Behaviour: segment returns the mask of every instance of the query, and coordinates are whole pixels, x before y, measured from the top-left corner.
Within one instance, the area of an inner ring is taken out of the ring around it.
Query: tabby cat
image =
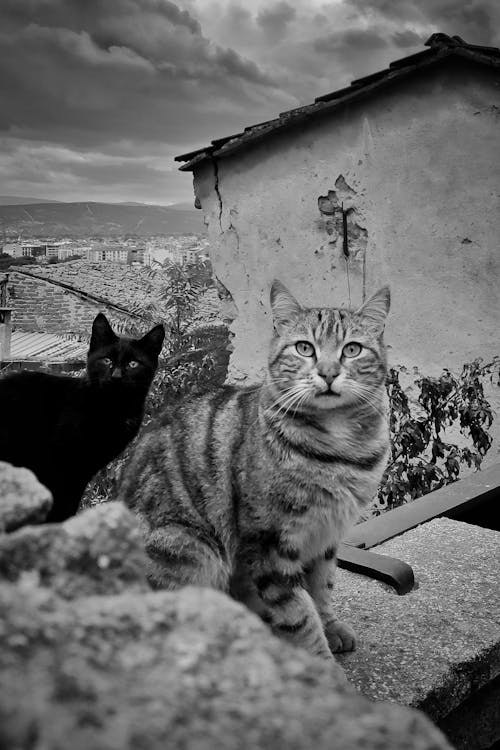
[[[355,649],[355,633],[334,617],[332,593],[337,548],[342,535],[372,500],[386,464],[389,446],[385,387],[386,357],[382,336],[390,301],[388,287],[381,289],[356,311],[332,308],[303,308],[280,282],[274,281],[270,295],[275,329],[268,360],[268,377],[264,383],[247,387],[226,386],[212,394],[188,398],[169,406],[144,434],[123,474],[120,497],[140,516],[150,560],[149,576],[152,586],[172,589],[189,583],[224,590],[259,614],[278,634],[318,655],[332,659],[332,652]]]
[[[137,433],[143,416],[144,402],[156,369],[164,337],[163,325],[158,325],[138,340],[117,336],[104,315],[99,313],[93,323],[85,379],[37,372],[20,372],[0,378],[0,460],[31,469],[52,494],[54,503],[46,521],[61,521],[76,513],[85,487],[95,473],[120,454]]]

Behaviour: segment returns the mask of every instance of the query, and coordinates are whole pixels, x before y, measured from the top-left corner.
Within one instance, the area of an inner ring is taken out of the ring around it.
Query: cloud
[[[461,35],[467,42],[482,44],[498,44],[500,40],[500,6],[497,0],[431,0],[383,0],[344,0],[346,8],[353,10],[361,16],[378,22],[382,19],[402,21],[435,31],[441,31],[450,35]]]
[[[116,144],[111,150],[101,151],[89,149],[79,151],[71,147],[55,146],[50,143],[27,141],[15,138],[0,139],[0,172],[2,185],[9,185],[9,195],[31,195],[30,190],[34,191],[35,195],[51,199],[76,200],[94,199],[113,202],[119,200],[136,200],[138,196],[145,202],[166,203],[180,200],[191,201],[192,195],[191,179],[181,179],[173,160],[174,152],[167,147],[148,148],[144,146],[139,151],[134,143],[123,141]]]
[[[421,35],[410,29],[398,31],[391,35],[391,41],[398,47],[403,48],[414,47],[420,44],[422,45],[425,43],[427,34]]]
[[[224,97],[228,99],[229,119],[237,104],[242,114],[248,107],[258,111],[271,98],[291,101],[289,97],[276,91],[276,84],[266,70],[229,47],[213,43],[202,34],[200,24],[186,11],[165,0],[123,0],[118,4],[94,0],[91,6],[76,0],[43,0],[44,13],[38,13],[39,23],[32,23],[32,0],[7,0],[1,9],[4,30],[0,35],[0,66],[3,74],[0,89],[1,100],[8,103],[0,112],[0,126],[5,132],[9,128],[48,135],[48,129],[66,130],[69,139],[73,131],[87,130],[89,138],[106,140],[112,133],[121,137],[136,135],[145,139],[178,138],[182,133],[195,135],[196,114],[212,100],[220,106]],[[183,102],[183,125],[176,115],[174,102]]]
[[[317,52],[331,54],[331,53],[338,54],[358,55],[360,47],[365,51],[371,51],[386,47],[387,43],[379,31],[374,29],[349,29],[342,32],[333,32],[327,35],[320,37],[314,41],[314,48]]]
[[[423,42],[434,30],[457,35],[477,44],[499,44],[500,4],[494,0],[265,0],[27,0],[0,0],[0,177],[4,192],[31,194],[42,191],[51,197],[102,195],[109,199],[114,189],[117,200],[150,200],[155,191],[159,202],[191,194],[191,176],[179,174],[173,156],[272,117],[388,65],[390,61],[422,49]]]
[[[285,0],[281,0],[272,6],[261,9],[256,17],[256,21],[259,27],[270,37],[276,39],[283,37],[285,35],[288,24],[296,18],[296,9]]]
[[[296,105],[296,99],[278,86],[268,70],[228,45],[212,41],[203,34],[201,24],[192,13],[167,0],[120,0],[119,4],[105,0],[1,0],[0,15],[0,135],[16,146],[19,180],[15,180],[13,160],[0,162],[0,178],[4,187],[26,183],[26,193],[33,192],[26,181],[28,155],[45,170],[47,191],[49,179],[55,179],[61,189],[88,190],[91,175],[95,176],[94,189],[105,190],[108,184],[121,194],[128,189],[121,178],[127,176],[129,187],[140,172],[143,188],[149,195],[148,182],[158,188],[157,154],[168,148],[170,170],[176,175],[175,154],[214,137],[242,129],[248,122],[250,111],[258,119],[266,119],[275,107],[286,109]],[[108,153],[117,141],[128,144],[129,154],[122,154],[124,174],[110,161],[97,168],[94,153]],[[134,165],[133,154],[145,144],[151,166],[148,172],[144,163]],[[47,143],[67,150],[64,156],[46,150]],[[88,172],[79,158],[68,159],[68,153],[83,155],[89,166]],[[39,167],[31,174],[36,185],[42,184]],[[190,177],[178,175],[179,185],[190,185]],[[33,151],[30,145],[44,144],[43,149]],[[77,180],[70,187],[70,174]]]

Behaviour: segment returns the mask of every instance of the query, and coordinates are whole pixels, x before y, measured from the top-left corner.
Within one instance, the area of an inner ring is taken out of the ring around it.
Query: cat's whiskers
[[[369,406],[387,421],[387,415],[385,410],[381,406],[379,402],[375,400],[372,390],[358,383],[354,383],[350,384],[350,392],[361,401]]]
[[[269,406],[272,408],[284,400],[292,394],[302,390],[304,385],[300,382],[295,382],[287,388],[279,392],[278,398]]]
[[[298,388],[295,392],[287,395],[287,397],[280,402],[276,403],[275,406],[278,406],[277,413],[283,412],[283,416],[287,415],[289,411],[293,409],[297,402],[303,395],[303,390]]]
[[[310,390],[304,383],[300,382],[294,384],[280,395],[267,409],[273,412],[277,406],[278,415],[283,410],[283,417],[293,408],[303,403],[310,394]]]

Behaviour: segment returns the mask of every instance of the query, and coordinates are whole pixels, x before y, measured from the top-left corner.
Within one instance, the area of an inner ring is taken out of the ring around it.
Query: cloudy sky
[[[386,66],[389,62],[418,50],[433,31],[457,34],[474,44],[500,45],[500,0],[181,0],[0,0],[0,194],[68,200],[137,201],[164,204],[192,199],[191,175],[179,173],[173,157],[301,104]]]

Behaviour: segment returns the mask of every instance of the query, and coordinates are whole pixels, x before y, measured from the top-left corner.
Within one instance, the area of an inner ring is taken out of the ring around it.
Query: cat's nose
[[[116,367],[112,372],[111,376],[113,379],[117,379],[122,377],[122,371],[120,367]]]
[[[328,384],[326,385],[331,385],[337,376],[338,373],[332,374],[334,373],[329,373],[322,376],[325,381]]]
[[[340,373],[340,367],[335,365],[324,365],[318,364],[318,374],[324,379],[329,387],[335,379]]]

